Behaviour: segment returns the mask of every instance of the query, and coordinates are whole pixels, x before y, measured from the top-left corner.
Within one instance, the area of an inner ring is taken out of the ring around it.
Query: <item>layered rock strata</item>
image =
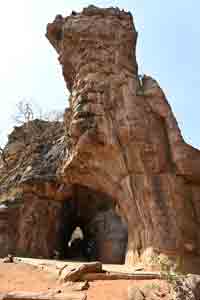
[[[60,174],[66,186],[81,185],[103,193],[110,196],[117,204],[119,211],[124,217],[128,225],[128,244],[126,254],[126,263],[133,264],[139,261],[148,261],[156,254],[164,254],[171,257],[180,257],[184,258],[185,265],[199,263],[200,245],[199,222],[200,211],[199,207],[200,187],[200,155],[199,150],[195,149],[184,141],[176,120],[162,90],[157,82],[149,76],[140,77],[135,56],[136,48],[137,34],[131,14],[116,8],[101,9],[90,5],[80,13],[75,13],[65,18],[59,15],[47,27],[47,37],[58,53],[58,58],[62,66],[63,74],[67,87],[70,93],[70,107],[72,112],[68,134],[67,151]]]
[[[100,260],[104,262],[120,263],[124,261],[127,238],[127,230],[126,226],[115,212],[115,204],[111,197],[104,194],[80,185],[66,185],[56,173],[61,167],[67,151],[66,144],[68,139],[66,135],[71,113],[69,109],[65,113],[65,123],[59,122],[48,122],[40,120],[34,120],[14,129],[8,138],[8,142],[4,150],[4,160],[0,160],[0,257],[9,253],[20,256],[32,257],[78,259]],[[74,229],[80,226],[84,233],[84,239],[81,244],[73,243],[79,246],[69,248],[68,244]]]
[[[200,192],[200,157],[199,150],[195,149],[184,141],[176,120],[162,90],[157,81],[148,76],[139,76],[135,53],[136,49],[137,34],[131,14],[116,8],[101,9],[90,5],[80,13],[75,13],[65,18],[59,15],[47,27],[47,37],[57,52],[67,87],[70,93],[69,107],[64,114],[64,123],[35,120],[14,129],[4,150],[4,156],[0,163],[0,257],[10,253],[17,255],[40,257],[53,257],[56,253],[58,257],[69,258],[71,254],[68,244],[75,227],[80,226],[84,234],[83,249],[85,259],[98,260],[109,263],[123,263],[126,256],[126,264],[145,263],[160,263],[157,254],[181,263],[181,268],[188,271],[199,272],[200,260],[200,236],[199,232],[200,212],[199,202]]]
[[[53,257],[55,250],[60,248],[62,242],[59,234],[62,229],[64,220],[63,211],[63,202],[57,201],[61,199],[61,185],[56,178],[56,171],[64,153],[65,148],[64,143],[64,135],[63,124],[59,122],[48,122],[40,120],[36,120],[15,128],[8,138],[8,142],[4,150],[4,155],[5,161],[0,163],[0,257],[4,256],[10,253],[20,256],[39,257]],[[65,194],[63,189],[62,195]]]

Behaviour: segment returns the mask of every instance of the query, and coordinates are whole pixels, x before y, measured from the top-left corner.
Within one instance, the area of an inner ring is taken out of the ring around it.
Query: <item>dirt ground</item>
[[[20,264],[10,263],[0,263],[0,293],[13,292],[49,292],[55,290],[59,291],[63,293],[70,289],[66,284],[62,284],[56,279],[56,275],[43,270],[39,269],[35,266],[30,265],[21,263]],[[166,282],[158,280],[117,280],[113,281],[109,280],[110,281],[95,281],[89,283],[89,288],[86,292],[88,300],[135,300],[128,297],[128,292],[131,288],[136,286],[142,289],[146,289],[155,290],[155,296],[153,299],[169,299],[169,288]],[[148,299],[152,299],[152,296],[151,297]]]
[[[143,291],[147,290],[151,290],[151,296],[149,292],[145,293],[147,297],[138,298],[141,300],[142,298],[151,300],[154,299],[156,300],[161,299],[165,300],[170,298],[170,291],[168,286],[166,282],[155,280],[143,280],[139,281],[131,280],[116,280],[114,281],[98,281],[90,283],[90,287],[87,293],[87,299],[92,300],[137,300],[136,297],[130,297],[131,293],[131,288],[135,287],[139,288]]]
[[[47,291],[50,289],[58,288],[58,284],[56,280],[56,277],[52,274],[39,269],[37,267],[26,264],[3,263],[0,263],[0,292],[24,291],[31,292],[40,292]]]

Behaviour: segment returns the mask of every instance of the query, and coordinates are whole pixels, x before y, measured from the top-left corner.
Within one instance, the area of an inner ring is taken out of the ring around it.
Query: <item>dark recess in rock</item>
[[[84,235],[84,240],[76,242],[74,246],[85,259],[98,259],[106,262],[123,263],[131,264],[140,263],[149,264],[154,256],[161,254],[167,256],[172,262],[180,258],[184,262],[181,267],[186,271],[200,273],[200,235],[199,231],[200,215],[200,154],[198,150],[185,143],[175,118],[163,92],[157,81],[149,76],[139,76],[136,55],[137,34],[131,13],[112,7],[105,9],[90,5],[80,13],[73,13],[65,18],[58,14],[53,22],[48,24],[46,36],[57,52],[66,84],[70,92],[69,104],[70,108],[65,111],[63,123],[36,120],[31,123],[32,131],[27,131],[27,126],[15,128],[5,149],[8,168],[2,162],[0,170],[0,255],[9,253],[48,257],[58,256],[63,257],[71,256],[67,245],[75,228],[80,225]]]

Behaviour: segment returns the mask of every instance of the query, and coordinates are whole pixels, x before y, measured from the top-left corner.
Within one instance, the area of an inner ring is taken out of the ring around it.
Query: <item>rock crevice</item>
[[[188,256],[198,258],[199,239],[196,207],[193,203],[194,187],[198,186],[200,157],[199,151],[184,142],[176,120],[163,92],[156,81],[149,76],[139,77],[135,53],[137,37],[137,33],[130,13],[111,8],[106,10],[90,6],[81,12],[62,19],[61,29],[63,34],[56,49],[61,63],[65,80],[71,93],[70,102],[72,110],[72,118],[69,129],[72,142],[69,156],[62,168],[62,176],[67,184],[80,182],[84,185],[104,192],[115,199],[121,212],[128,223],[128,232],[127,263],[133,263],[147,260],[155,253],[162,253],[174,256],[183,256],[188,262]],[[56,43],[53,31],[59,24],[55,21],[47,26],[47,37],[52,43]]]
[[[200,236],[198,228],[200,213],[199,201],[200,191],[200,154],[198,150],[185,143],[173,113],[158,82],[149,76],[139,76],[136,55],[137,33],[131,13],[115,8],[105,9],[89,6],[80,13],[73,13],[65,18],[58,14],[54,21],[48,24],[46,36],[57,52],[67,87],[70,93],[69,103],[70,107],[65,113],[63,124],[40,124],[43,134],[38,134],[44,138],[27,141],[26,150],[21,151],[21,138],[17,137],[17,143],[10,139],[8,149],[9,173],[6,174],[5,169],[1,168],[2,179],[0,183],[1,194],[6,199],[11,194],[13,177],[17,189],[21,191],[23,206],[27,203],[26,194],[35,191],[40,201],[57,201],[58,210],[63,211],[63,203],[82,203],[82,215],[86,214],[88,208],[87,191],[104,203],[112,199],[113,204],[105,211],[98,210],[83,227],[89,234],[95,225],[99,233],[94,237],[101,241],[97,248],[100,253],[98,257],[108,262],[112,256],[115,262],[122,262],[125,255],[127,264],[150,263],[155,255],[165,255],[173,261],[180,257],[184,262],[184,270],[197,270],[200,262]],[[102,222],[106,222],[106,228],[113,227],[109,233],[111,257],[105,256],[107,252],[106,236],[102,239]],[[56,216],[51,225],[58,228],[61,221]],[[65,225],[65,232],[72,232],[67,229],[81,224]],[[116,243],[123,245],[124,253],[120,253]],[[44,133],[49,125],[51,134],[45,137]],[[128,229],[128,243],[125,251],[126,231]],[[43,237],[47,242],[47,237],[45,233]],[[48,256],[47,251],[40,251]],[[81,188],[82,194],[77,197]],[[22,167],[17,164],[22,161]],[[23,216],[17,218],[23,221]]]

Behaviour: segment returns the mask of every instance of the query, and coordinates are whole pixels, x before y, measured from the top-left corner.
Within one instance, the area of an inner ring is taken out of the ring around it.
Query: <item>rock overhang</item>
[[[90,5],[80,13],[73,12],[71,16],[64,18],[59,14],[47,27],[47,37],[58,53],[60,62],[62,66],[64,78],[70,92],[70,117],[65,117],[65,128],[63,144],[64,148],[55,146],[53,153],[63,152],[61,156],[53,156],[53,162],[60,161],[52,171],[58,183],[57,188],[64,201],[74,196],[66,191],[79,185],[96,193],[102,193],[112,198],[128,223],[128,243],[126,253],[126,263],[132,264],[139,261],[150,262],[154,255],[163,254],[175,258],[181,256],[190,269],[194,260],[198,260],[199,254],[200,237],[198,232],[199,214],[200,209],[198,203],[200,190],[199,185],[200,156],[198,150],[186,144],[183,139],[178,125],[164,94],[158,83],[149,76],[139,77],[138,72],[135,51],[137,35],[131,14],[115,8],[102,9]]]

